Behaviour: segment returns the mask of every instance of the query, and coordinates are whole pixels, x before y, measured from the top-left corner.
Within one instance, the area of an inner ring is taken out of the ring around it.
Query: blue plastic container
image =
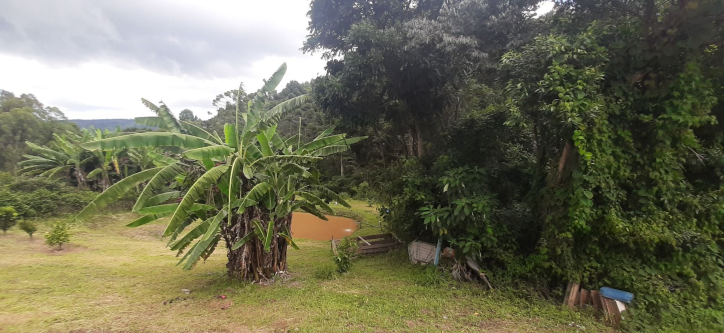
[[[620,301],[625,303],[629,303],[633,300],[634,296],[632,293],[611,288],[607,287],[601,287],[600,292],[601,296]]]

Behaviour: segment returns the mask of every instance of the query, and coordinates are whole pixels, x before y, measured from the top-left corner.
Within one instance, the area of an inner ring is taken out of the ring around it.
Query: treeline
[[[355,169],[337,183],[350,187],[365,180],[376,189],[386,223],[399,237],[437,242],[453,247],[461,264],[467,256],[478,261],[494,283],[523,283],[548,296],[560,291],[572,279],[591,289],[607,285],[636,293],[636,305],[625,320],[628,330],[720,330],[724,321],[724,261],[721,250],[724,245],[724,101],[724,42],[722,1],[586,0],[557,2],[553,11],[541,17],[535,16],[537,1],[428,0],[311,1],[309,32],[304,49],[327,57],[326,76],[314,80],[312,93],[325,113],[341,118],[345,133],[370,136],[366,144],[353,147]]]
[[[18,97],[9,91],[0,90],[0,170],[14,172],[17,168],[17,163],[21,161],[27,151],[26,140],[41,144],[45,144],[52,140],[54,133],[62,133],[68,130],[73,130],[75,126],[66,122],[67,118],[57,107],[48,107],[44,105],[32,94],[23,94]]]

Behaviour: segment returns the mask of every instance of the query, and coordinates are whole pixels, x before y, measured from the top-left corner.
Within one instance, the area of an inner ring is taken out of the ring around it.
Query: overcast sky
[[[307,81],[324,73],[324,64],[319,55],[304,54],[299,50],[306,36],[308,0],[70,0],[2,0],[0,11],[0,88],[17,94],[32,93],[47,105],[59,107],[70,119],[130,118],[150,115],[140,102],[142,97],[154,102],[163,100],[176,114],[187,107],[203,119],[209,118],[207,111],[213,110],[211,102],[217,94],[234,88],[243,81],[247,92],[257,90],[265,79],[285,61],[289,65],[282,88],[288,80]],[[538,12],[551,10],[544,5]]]
[[[285,61],[289,65],[282,88],[288,80],[306,81],[324,73],[324,62],[316,55],[303,54],[299,49],[306,36],[308,1],[302,0],[227,1],[217,0],[192,1],[180,0],[125,0],[121,1],[85,0],[46,1],[38,0],[2,0],[0,15],[0,88],[17,94],[33,93],[46,105],[57,106],[71,119],[129,118],[150,114],[140,102],[141,97],[154,101],[164,100],[176,114],[187,107],[200,117],[208,118],[206,111],[213,110],[211,102],[217,94],[234,88],[243,81],[247,91],[253,91]]]

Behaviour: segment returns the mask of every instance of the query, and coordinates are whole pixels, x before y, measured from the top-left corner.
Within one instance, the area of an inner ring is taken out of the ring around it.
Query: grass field
[[[163,221],[137,228],[127,228],[123,225],[133,218],[132,214],[98,215],[93,221],[72,227],[71,243],[58,253],[43,243],[42,234],[48,227],[41,221],[41,228],[33,242],[18,228],[11,229],[5,237],[0,236],[0,332],[283,332],[287,331],[328,332],[352,331],[371,332],[544,332],[581,331],[575,324],[585,327],[586,332],[606,331],[587,314],[561,310],[558,305],[532,297],[515,297],[503,291],[489,292],[479,285],[452,282],[432,269],[411,265],[403,251],[358,259],[349,273],[329,278],[334,268],[327,242],[298,240],[299,251],[290,250],[289,260],[290,276],[268,285],[250,284],[229,281],[225,274],[225,250],[221,248],[205,263],[200,263],[193,271],[183,271],[175,265],[177,260],[160,237],[164,227]]]

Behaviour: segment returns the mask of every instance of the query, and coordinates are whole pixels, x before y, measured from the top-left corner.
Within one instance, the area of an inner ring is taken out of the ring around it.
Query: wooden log
[[[579,307],[581,307],[581,308],[585,306],[590,305],[590,290],[582,289],[581,288],[580,295]]]
[[[570,296],[569,296],[567,304],[569,308],[573,308],[578,304],[579,300],[580,285],[578,282],[574,282],[571,286]]]
[[[571,282],[568,283],[564,294],[563,305],[564,306],[568,306],[568,300],[569,300],[573,284],[572,280]]]
[[[620,327],[621,317],[621,315],[618,308],[615,300],[607,298],[604,297],[607,303],[607,308],[609,312],[610,320],[611,325],[615,328],[616,328]]]
[[[604,323],[609,324],[610,324],[610,315],[608,305],[609,304],[605,301],[608,299],[599,294],[599,297],[601,305],[601,313]]]
[[[600,318],[603,312],[602,306],[602,302],[601,297],[598,290],[591,290],[590,292],[590,296],[594,309],[595,315]]]

